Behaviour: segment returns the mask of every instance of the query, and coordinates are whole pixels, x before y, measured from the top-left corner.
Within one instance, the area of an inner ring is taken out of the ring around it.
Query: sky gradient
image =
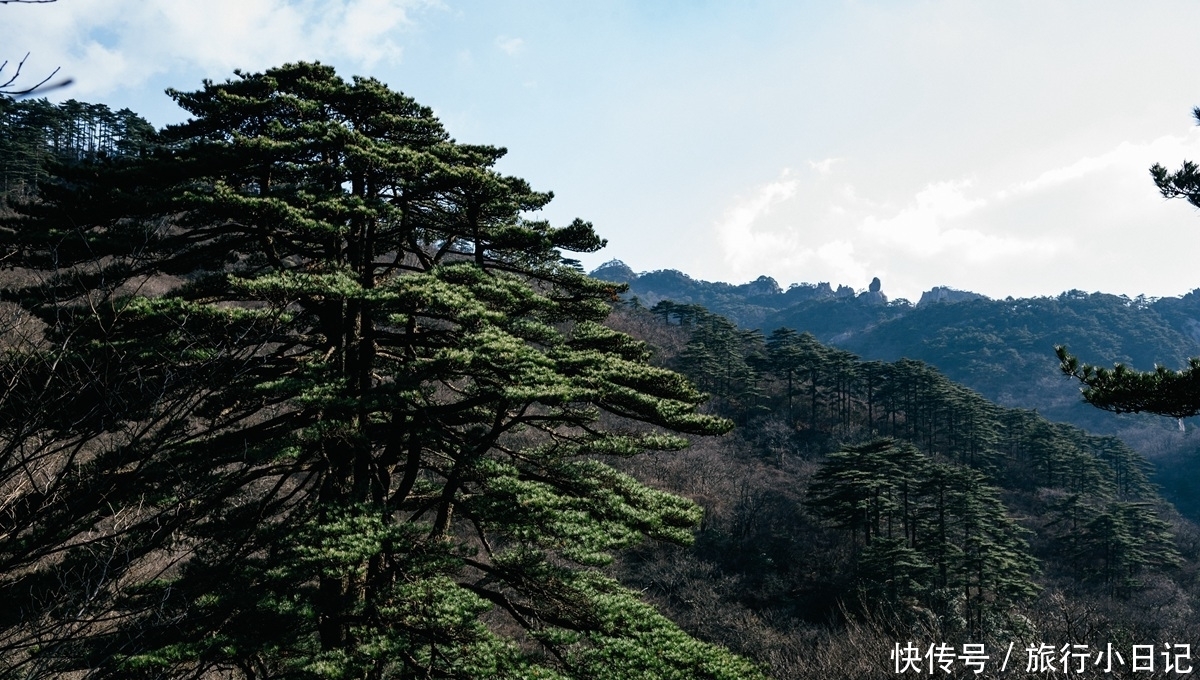
[[[235,68],[255,71],[302,58],[332,64],[344,75],[372,75],[434,108],[456,140],[508,147],[500,168],[557,195],[543,216],[563,225],[576,216],[592,221],[610,246],[581,260],[589,268],[616,257],[640,271],[675,267],[699,278],[740,283],[766,273],[782,283],[827,281],[862,289],[878,275],[888,296],[914,299],[933,286],[944,285],[998,297],[1052,295],[1072,288],[1131,295],[1174,296],[1199,287],[1200,217],[1187,203],[1161,199],[1146,170],[1156,161],[1173,168],[1186,158],[1200,160],[1200,134],[1190,110],[1200,103],[1200,61],[1194,57],[1200,5],[1194,2],[775,2],[629,1],[213,0],[62,0],[50,5],[0,5],[0,58],[16,60],[29,51],[29,77],[60,67],[76,84],[51,95],[132,108],[160,126],[184,118],[163,89],[196,89],[203,78],[226,80]]]

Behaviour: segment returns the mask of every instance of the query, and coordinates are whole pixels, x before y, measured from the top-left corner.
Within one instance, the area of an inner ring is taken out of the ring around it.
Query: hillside
[[[705,518],[694,547],[647,544],[621,560],[615,571],[624,582],[644,592],[687,631],[769,665],[775,677],[888,677],[886,660],[895,639],[1012,641],[1028,639],[1104,646],[1113,630],[1123,639],[1191,636],[1197,562],[1196,525],[1176,514],[1148,481],[1149,462],[1116,437],[1093,435],[1071,425],[1053,422],[1031,410],[999,406],[917,360],[867,361],[796,332],[780,328],[765,337],[693,305],[661,305],[656,313],[630,303],[610,317],[609,324],[652,343],[658,361],[685,373],[713,396],[710,409],[739,423],[730,437],[700,439],[683,455],[630,460],[625,469],[656,486],[678,490],[704,506]]]
[[[1194,300],[1146,301],[1071,292],[1053,299],[992,301],[967,292],[934,289],[917,304],[888,298],[877,278],[862,292],[826,283],[781,287],[767,276],[743,285],[701,282],[673,270],[639,275],[614,261],[596,273],[632,290],[588,277],[563,252],[593,252],[605,243],[582,219],[560,228],[521,217],[551,198],[493,170],[502,148],[456,145],[427,108],[371,79],[344,80],[324,65],[297,63],[173,97],[197,117],[132,144],[95,146],[116,119],[100,108],[14,103],[0,125],[31,164],[13,169],[0,220],[0,383],[0,677],[273,678],[359,677],[776,678],[891,677],[904,640],[919,661],[919,646],[1090,645],[1091,650],[1196,638],[1200,589],[1200,533],[1153,484],[1148,459],[1120,438],[1052,420],[1023,403],[1050,403],[1067,386],[1041,348],[1055,342],[1141,364],[1184,347],[1197,327]],[[1188,438],[1153,419],[1121,419],[1118,426],[1179,451]]]
[[[591,272],[594,277],[629,284],[628,295],[649,308],[662,301],[699,305],[732,320],[743,328],[756,328],[765,333],[783,327],[813,334],[818,340],[852,351],[866,359],[889,360],[908,358],[929,362],[950,377],[1003,404],[1036,409],[1053,419],[1069,421],[1097,431],[1114,432],[1144,419],[1105,415],[1079,403],[1076,386],[1059,374],[1053,346],[1066,343],[1075,354],[1102,365],[1119,362],[1144,370],[1160,364],[1175,368],[1200,352],[1200,289],[1179,297],[1152,299],[1070,291],[1055,297],[994,300],[972,293],[940,288],[927,292],[917,305],[903,299],[888,301],[884,293],[857,292],[845,285],[794,284],[785,292],[774,279],[765,276],[742,285],[697,280],[673,269],[637,274],[616,260]]]
[[[737,285],[699,280],[676,270],[661,270],[637,274],[620,260],[613,260],[591,271],[591,276],[603,280],[628,284],[630,297],[636,297],[643,306],[651,307],[663,300],[699,305],[724,316],[744,327],[758,327],[771,315],[791,306],[806,302],[853,298],[856,292],[848,286],[839,285],[835,290],[828,282],[792,286],[784,291],[772,277],[762,276],[749,283]]]
[[[1154,480],[1186,515],[1200,519],[1200,488],[1189,481],[1200,468],[1200,440],[1191,427],[1182,433],[1174,422],[1156,416],[1107,414],[1081,402],[1076,383],[1060,374],[1053,346],[1063,343],[1084,360],[1101,365],[1123,362],[1144,371],[1158,364],[1179,368],[1189,356],[1200,355],[1200,289],[1179,297],[1153,299],[1069,291],[1054,297],[994,300],[972,293],[935,287],[915,305],[906,300],[887,300],[886,293],[857,292],[845,285],[795,284],[785,291],[769,276],[741,285],[700,281],[674,270],[637,274],[617,260],[594,270],[593,276],[629,284],[627,296],[650,308],[663,301],[699,305],[731,319],[741,327],[769,333],[780,327],[813,334],[817,339],[870,360],[893,361],[902,358],[920,360],[1001,405],[1035,410],[1053,421],[1068,422],[1098,434],[1116,434],[1155,463]]]

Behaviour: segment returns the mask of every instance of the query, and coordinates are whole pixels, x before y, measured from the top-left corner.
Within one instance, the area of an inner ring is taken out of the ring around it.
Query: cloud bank
[[[934,285],[948,285],[1000,297],[1045,294],[1048,281],[1061,290],[1075,288],[1178,294],[1200,284],[1200,276],[1180,281],[1180,267],[1194,268],[1194,255],[1200,245],[1200,218],[1182,202],[1165,202],[1157,193],[1145,169],[1155,162],[1177,163],[1184,158],[1200,158],[1200,129],[1187,134],[1161,137],[1147,142],[1122,142],[1105,152],[1053,167],[1034,168],[1027,178],[1016,177],[1004,182],[967,177],[930,181],[899,201],[873,197],[871,187],[858,181],[853,160],[833,166],[826,162],[810,162],[812,172],[800,177],[788,170],[734,199],[712,227],[721,244],[724,265],[735,272],[735,281],[767,273],[782,283],[825,280],[864,288],[872,276],[880,276],[889,295],[914,299]],[[1137,264],[1158,261],[1162,270]]]
[[[142,0],[117,4],[103,0],[71,0],[51,4],[1,6],[4,21],[0,23],[0,44],[32,51],[29,68],[51,69],[60,65],[62,74],[76,79],[70,97],[94,97],[125,88],[136,88],[157,75],[175,71],[198,72],[206,76],[225,78],[235,69],[259,70],[293,60],[341,60],[363,68],[400,59],[404,51],[398,37],[413,24],[412,13],[431,4],[420,0]]]

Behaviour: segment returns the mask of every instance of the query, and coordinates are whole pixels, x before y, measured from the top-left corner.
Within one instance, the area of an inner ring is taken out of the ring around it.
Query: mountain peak
[[[590,273],[590,276],[597,279],[619,283],[628,283],[637,278],[637,274],[627,265],[622,261],[618,259],[614,259],[600,265]]]
[[[962,302],[979,299],[987,299],[986,296],[973,292],[954,289],[944,286],[937,286],[928,291],[924,292],[917,304],[922,305],[941,302],[948,303],[953,303]]]

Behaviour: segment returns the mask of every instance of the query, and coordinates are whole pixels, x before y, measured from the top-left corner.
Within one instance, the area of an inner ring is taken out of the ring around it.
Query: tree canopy
[[[3,525],[5,642],[22,673],[50,675],[90,669],[100,677],[168,677],[232,671],[246,677],[756,677],[757,669],[722,649],[696,641],[599,570],[615,551],[648,537],[686,543],[701,514],[696,504],[643,485],[603,462],[609,457],[681,449],[692,435],[725,433],[730,422],[695,411],[705,397],[680,375],[650,365],[647,346],[601,325],[618,287],[585,277],[563,251],[591,251],[604,246],[590,224],[579,220],[560,228],[526,217],[552,198],[493,168],[505,149],[452,141],[431,111],[372,78],[342,79],[328,66],[301,62],[170,95],[193,117],[164,131],[148,153],[78,165],[6,221],[6,253],[23,277],[2,294],[41,324],[42,333],[3,359],[10,390],[0,402],[7,488],[15,488]],[[48,483],[22,487],[19,471],[31,456],[51,457]],[[84,584],[89,597],[66,608],[48,603],[65,578]],[[28,419],[31,404],[61,399],[61,417]]]
[[[733,436],[684,454],[683,460],[642,463],[639,471],[696,498],[707,510],[694,550],[640,547],[633,563],[621,562],[621,579],[657,594],[675,621],[756,658],[767,658],[780,677],[884,677],[868,663],[848,671],[869,640],[928,639],[1007,645],[1013,638],[1076,640],[1122,626],[1160,630],[1180,625],[1159,617],[1133,625],[1155,593],[1180,588],[1195,554],[1183,538],[1190,529],[1157,494],[1148,460],[1117,437],[1093,435],[1030,410],[996,405],[917,360],[867,361],[785,327],[765,336],[741,330],[698,305],[662,301],[651,310],[631,302],[620,309],[614,322],[628,329],[646,323],[665,364],[679,368],[715,394],[708,408],[740,424]],[[828,632],[836,653],[812,655],[812,637],[828,620],[843,624]],[[759,622],[739,629],[745,617]]]
[[[1138,371],[1119,363],[1111,369],[1082,364],[1062,345],[1056,348],[1063,373],[1079,380],[1083,384],[1082,393],[1084,400],[1099,408],[1118,413],[1150,413],[1180,418],[1189,417],[1200,413],[1200,359],[1190,358],[1187,369],[1175,371],[1159,365],[1152,371]]]
[[[1200,413],[1200,359],[1190,358],[1186,368],[1175,371],[1159,365],[1152,371],[1136,371],[1119,362],[1111,369],[1080,363],[1077,357],[1070,354],[1066,346],[1059,345],[1056,350],[1063,373],[1079,380],[1083,386],[1082,391],[1085,401],[1099,408],[1119,413],[1151,413],[1179,418],[1189,417]],[[1200,207],[1200,168],[1193,161],[1184,161],[1178,171],[1171,172],[1159,163],[1149,169],[1153,179],[1164,198],[1183,198],[1195,207]],[[1193,114],[1200,125],[1200,107],[1193,109]]]

